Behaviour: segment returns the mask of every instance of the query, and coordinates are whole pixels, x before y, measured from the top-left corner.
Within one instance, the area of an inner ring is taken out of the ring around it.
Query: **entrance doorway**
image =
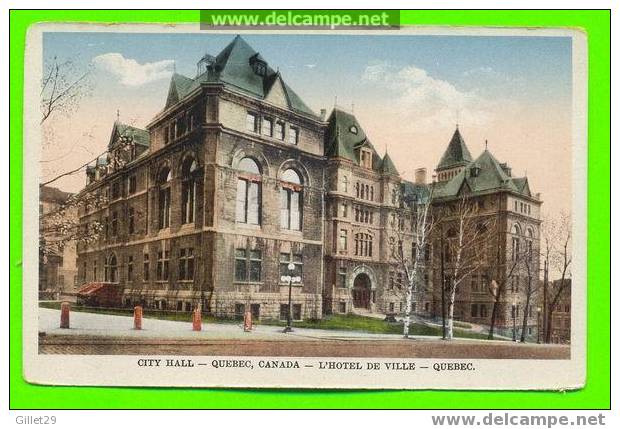
[[[355,308],[359,308],[370,309],[371,297],[371,281],[369,277],[366,273],[360,273],[355,277],[353,287],[353,304]]]

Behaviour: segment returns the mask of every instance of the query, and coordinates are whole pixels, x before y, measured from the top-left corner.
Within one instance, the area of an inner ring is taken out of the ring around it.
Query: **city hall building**
[[[80,220],[83,225],[101,225],[97,239],[79,242],[77,264],[84,302],[99,306],[98,297],[105,296],[106,305],[143,305],[149,308],[186,311],[199,306],[216,316],[233,317],[251,310],[255,318],[284,319],[288,311],[289,282],[283,275],[301,279],[292,283],[292,312],[294,319],[321,318],[324,314],[357,312],[396,313],[404,311],[404,274],[392,256],[394,236],[408,237],[406,221],[408,203],[430,193],[425,169],[417,169],[414,183],[402,179],[387,153],[380,156],[354,115],[341,109],[315,114],[262,56],[238,36],[216,56],[204,55],[198,62],[194,79],[173,73],[164,109],[142,130],[116,120],[109,141],[108,154],[87,168],[87,184],[81,195],[95,195],[97,203],[81,208]],[[504,235],[510,237],[509,225],[517,218],[521,229],[537,228],[539,199],[530,195],[527,181],[512,179],[504,167],[499,173],[500,188],[491,183],[475,191],[483,198],[505,194],[494,208],[507,213]],[[456,197],[460,188],[450,183],[461,178],[471,163],[480,162],[482,168],[502,168],[472,159],[462,142],[461,158],[440,163],[437,172],[444,202]],[[414,312],[436,317],[439,308],[432,265],[434,258],[431,244],[421,273],[424,285],[416,290]],[[531,211],[511,213],[514,197],[532,206]],[[450,142],[448,152],[452,154],[455,143]]]

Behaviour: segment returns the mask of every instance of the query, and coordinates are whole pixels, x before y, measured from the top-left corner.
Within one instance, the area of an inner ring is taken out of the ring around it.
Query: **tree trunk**
[[[406,312],[403,325],[403,334],[404,338],[409,338],[409,332],[411,317],[412,296],[413,286],[414,286],[413,281],[411,281],[408,288],[406,296]]]
[[[455,289],[453,289],[450,294],[449,300],[447,304],[448,304],[448,314],[447,318],[446,339],[448,340],[452,340],[454,335],[453,329],[454,313],[455,293]]]
[[[528,293],[526,299],[523,318],[522,327],[520,342],[525,344],[526,340],[526,332],[530,305],[531,295],[532,294]]]
[[[499,310],[499,303],[501,295],[501,290],[499,287],[497,293],[498,294],[494,301],[491,318],[491,321],[489,329],[488,338],[490,340],[494,339],[494,329],[497,317],[497,314]]]

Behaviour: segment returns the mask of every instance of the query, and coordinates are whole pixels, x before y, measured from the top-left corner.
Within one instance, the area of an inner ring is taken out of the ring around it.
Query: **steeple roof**
[[[446,150],[441,158],[436,170],[441,170],[464,165],[472,161],[472,157],[457,126],[457,127],[450,141]]]
[[[381,167],[381,171],[383,174],[394,175],[399,175],[398,171],[395,166],[389,155],[386,150],[386,153],[382,161]]]
[[[483,152],[475,161],[471,162],[449,181],[434,184],[435,188],[434,195],[438,198],[448,198],[458,196],[464,189],[469,193],[473,195],[502,190],[522,194],[527,196],[531,196],[530,190],[526,179],[510,177],[502,166],[492,154],[486,148]]]

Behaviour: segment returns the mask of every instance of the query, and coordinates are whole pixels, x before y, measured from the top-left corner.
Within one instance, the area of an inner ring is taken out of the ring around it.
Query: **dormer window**
[[[368,149],[364,148],[360,150],[360,165],[365,168],[372,169],[372,152]]]
[[[480,167],[476,166],[472,166],[470,170],[471,177],[478,177],[479,173],[480,173]]]
[[[250,59],[250,64],[255,74],[259,75],[260,76],[266,76],[267,69],[267,65],[265,61],[260,57],[257,54]]]
[[[350,132],[357,135],[358,133],[358,128],[354,125],[352,125],[349,129]]]

